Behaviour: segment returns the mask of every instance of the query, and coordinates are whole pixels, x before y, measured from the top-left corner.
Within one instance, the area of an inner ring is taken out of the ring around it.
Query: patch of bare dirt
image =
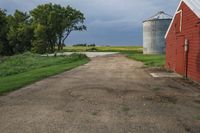
[[[163,103],[171,103],[176,104],[178,100],[179,99],[175,98],[177,97],[169,94],[168,95],[161,93],[156,93],[155,95],[151,97],[147,97],[146,99],[151,101]]]

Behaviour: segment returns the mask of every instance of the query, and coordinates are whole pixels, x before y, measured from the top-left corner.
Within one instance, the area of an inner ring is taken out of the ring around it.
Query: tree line
[[[74,44],[73,47],[95,47],[97,45],[95,44],[90,44],[84,43],[86,44]]]
[[[86,26],[84,24],[85,18],[83,13],[71,7],[72,6],[62,7],[61,5],[49,3],[49,4],[40,5],[35,8],[28,13],[16,10],[13,15],[7,15],[6,11],[0,8],[0,55],[12,55],[22,53],[26,51],[30,51],[41,54],[46,53],[51,53],[56,51],[54,50],[62,50],[64,45],[65,40],[66,40],[72,31],[81,31],[86,30]]]

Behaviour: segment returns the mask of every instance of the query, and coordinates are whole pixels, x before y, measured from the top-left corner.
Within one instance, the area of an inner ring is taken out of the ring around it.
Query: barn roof
[[[181,0],[183,1],[187,4],[190,9],[200,18],[200,0]]]
[[[177,13],[178,11],[179,13],[179,9],[183,1],[197,16],[198,17],[200,18],[200,0],[180,0],[180,2],[175,14],[171,23],[165,36],[165,38],[166,38],[172,25],[172,24]]]

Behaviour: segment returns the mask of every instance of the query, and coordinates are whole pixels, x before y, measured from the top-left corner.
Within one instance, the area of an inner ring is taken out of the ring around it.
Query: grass
[[[127,112],[131,109],[128,107],[124,106],[122,109],[123,112]]]
[[[142,51],[143,48],[140,46],[98,46],[97,49],[99,52],[138,52]]]
[[[97,112],[93,112],[92,115],[95,116],[99,114]]]
[[[85,55],[75,54],[70,56],[64,57],[41,57],[40,55],[36,55],[28,53],[25,53],[27,54],[12,56],[14,57],[9,57],[2,59],[1,58],[0,71],[0,94],[15,90],[32,83],[42,79],[62,72],[76,67],[84,64],[88,62],[89,60]]]
[[[196,120],[200,120],[200,115],[196,115],[198,116],[194,116],[195,121]]]
[[[38,68],[47,67],[58,64],[62,64],[69,63],[76,61],[80,59],[85,58],[85,56],[83,55],[75,55],[64,57],[41,57],[41,55],[33,54],[29,53],[25,53],[25,54],[18,55],[5,58],[0,61],[0,77],[4,77],[7,76],[24,72],[29,71],[29,70]]]
[[[162,89],[159,87],[155,87],[151,90],[156,91],[158,91]]]
[[[86,52],[89,47],[77,46],[76,47],[70,46],[66,46],[63,48],[63,52]]]
[[[143,62],[145,66],[150,67],[164,67],[165,61],[165,56],[164,54],[154,55],[144,55],[140,52],[121,52],[126,55],[127,55],[128,58]]]
[[[64,47],[63,53],[64,52],[83,52],[90,51],[90,49],[95,48],[95,51],[100,52],[124,52],[137,51],[141,51],[142,49],[142,47],[140,46],[104,46],[88,47],[84,47],[80,46],[76,47],[71,46],[68,46]]]

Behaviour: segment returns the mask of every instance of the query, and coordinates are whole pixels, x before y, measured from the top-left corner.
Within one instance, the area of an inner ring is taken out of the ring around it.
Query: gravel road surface
[[[145,68],[142,63],[128,59],[122,55],[112,55],[92,58],[91,62],[85,65],[52,77],[43,80],[8,94],[4,96],[0,96],[0,133],[200,133],[200,89],[198,85],[180,78],[154,78],[149,74],[160,70],[149,69]]]

